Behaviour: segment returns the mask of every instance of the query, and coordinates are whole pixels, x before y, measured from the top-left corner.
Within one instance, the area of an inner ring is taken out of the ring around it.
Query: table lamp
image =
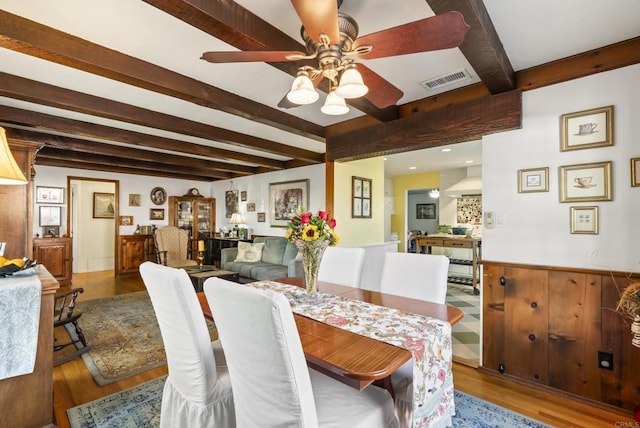
[[[22,185],[27,183],[27,180],[15,160],[8,145],[5,129],[0,126],[0,185]]]

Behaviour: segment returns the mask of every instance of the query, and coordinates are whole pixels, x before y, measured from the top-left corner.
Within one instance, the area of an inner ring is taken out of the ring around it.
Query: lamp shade
[[[345,70],[342,75],[338,86],[335,91],[338,96],[348,99],[361,97],[367,93],[369,89],[364,83],[361,75],[354,65]]]
[[[345,102],[344,98],[340,97],[334,93],[336,91],[331,91],[327,97],[325,102],[321,109],[322,112],[329,115],[337,115],[346,114],[349,110]]]
[[[244,220],[242,216],[239,212],[234,212],[236,213],[233,213],[230,220],[230,224],[244,224]]]
[[[310,104],[318,100],[319,95],[314,86],[306,71],[299,71],[297,76],[294,80],[290,91],[287,95],[287,99],[291,102],[296,104],[303,105]]]
[[[5,129],[0,126],[0,185],[19,185],[26,184],[27,180],[16,162],[8,145]]]

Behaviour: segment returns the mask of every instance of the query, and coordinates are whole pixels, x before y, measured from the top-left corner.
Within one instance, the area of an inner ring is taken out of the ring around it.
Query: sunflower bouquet
[[[316,215],[310,212],[302,211],[295,214],[290,218],[285,236],[289,241],[294,243],[299,240],[307,242],[318,241],[328,241],[328,246],[335,246],[338,242],[339,238],[334,229],[336,225],[336,220],[329,217],[328,211],[319,211]]]

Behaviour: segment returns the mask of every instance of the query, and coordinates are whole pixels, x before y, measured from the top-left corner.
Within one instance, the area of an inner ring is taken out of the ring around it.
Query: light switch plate
[[[485,217],[485,228],[489,229],[493,229],[494,227],[494,212],[492,211],[486,211],[484,215]]]

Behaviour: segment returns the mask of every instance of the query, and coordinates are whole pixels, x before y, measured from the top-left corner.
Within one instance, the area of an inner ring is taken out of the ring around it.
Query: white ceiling
[[[0,8],[218,87],[274,108],[291,86],[292,76],[263,63],[212,64],[199,59],[203,51],[236,49],[140,0],[0,0]],[[515,70],[521,70],[624,40],[640,36],[640,0],[522,0],[516,1],[484,0],[486,8]],[[0,71],[103,97],[302,148],[322,153],[326,150],[323,142],[284,131],[253,121],[49,62],[0,47]],[[472,79],[457,85],[466,85],[479,80],[458,48],[366,61],[367,66],[402,90],[404,94],[399,105],[457,88],[454,85],[430,92],[420,85],[422,81],[464,68],[470,72]],[[344,0],[340,9],[357,19],[361,35],[433,15],[425,0]],[[451,153],[443,153],[438,149],[390,156],[387,165],[392,174],[410,173],[408,167],[414,165],[417,172],[468,166],[464,161],[473,160],[476,166],[481,160],[480,142],[457,145]],[[241,5],[299,41],[300,22],[289,0],[237,0]],[[48,107],[8,98],[0,98],[0,105],[22,108],[169,137],[178,137],[166,132]],[[362,115],[355,109],[345,116],[333,117],[319,113],[322,98],[314,104],[285,111],[322,126],[326,126]],[[180,134],[180,139],[214,147],[229,148],[227,144]],[[266,155],[250,149],[240,149],[246,153]]]

